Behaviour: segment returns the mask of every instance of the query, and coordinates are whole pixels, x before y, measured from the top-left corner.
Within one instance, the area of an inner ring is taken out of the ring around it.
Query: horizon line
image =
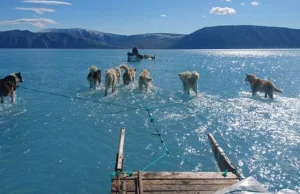
[[[26,30],[17,29],[0,31],[0,32],[19,31],[28,31],[34,33],[46,33],[48,32],[43,32],[43,30],[72,30],[70,29],[86,30],[93,31],[108,34],[116,35],[131,36],[137,35],[156,34],[163,34],[182,35],[188,35],[193,33],[199,30],[206,28],[220,27],[239,26],[248,26],[259,27],[278,28],[283,28],[295,30],[300,30],[300,29],[296,28],[285,27],[277,26],[270,26],[256,25],[252,25],[243,24],[239,25],[224,25],[210,26],[206,26],[192,32],[188,34],[177,33],[159,32],[146,33],[136,34],[125,35],[123,34],[118,34],[110,32],[105,32],[91,29],[85,28],[74,27],[68,28],[47,28],[37,31]]]

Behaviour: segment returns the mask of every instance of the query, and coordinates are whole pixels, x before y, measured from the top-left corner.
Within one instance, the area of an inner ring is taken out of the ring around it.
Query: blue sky
[[[189,34],[201,28],[209,26],[226,25],[256,25],[286,27],[300,29],[300,0],[195,0],[153,0],[149,1],[137,0],[54,0],[1,0],[0,7],[0,31],[17,29],[35,31],[47,28],[83,28],[118,34],[130,35],[135,34],[163,32]]]

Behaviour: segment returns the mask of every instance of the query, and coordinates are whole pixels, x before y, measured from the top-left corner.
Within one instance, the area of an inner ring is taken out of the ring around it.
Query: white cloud
[[[210,10],[210,14],[222,15],[226,15],[228,14],[233,15],[231,14],[236,14],[236,12],[233,8],[225,7],[224,8],[218,7],[214,7]]]
[[[35,3],[39,4],[54,5],[72,5],[71,3],[67,2],[60,1],[44,0],[23,0],[23,2],[28,3]]]
[[[167,15],[165,14],[161,14],[160,17],[167,17]]]
[[[241,3],[242,6],[246,5],[244,4],[246,3]]]
[[[220,1],[232,2],[231,0],[222,0]]]
[[[31,24],[33,26],[41,28],[48,24],[55,24],[57,23],[53,20],[45,18],[37,18],[31,19],[23,18],[21,19],[9,21],[4,21],[0,22],[0,26],[2,23],[2,25],[6,25],[23,24]]]
[[[44,12],[55,12],[55,11],[54,9],[42,8],[27,8],[21,7],[17,7],[14,9],[21,10],[29,11],[33,11],[37,14],[41,14],[40,15],[44,14]]]
[[[255,1],[253,1],[252,3],[251,1],[251,5],[255,6],[259,6],[261,4]]]

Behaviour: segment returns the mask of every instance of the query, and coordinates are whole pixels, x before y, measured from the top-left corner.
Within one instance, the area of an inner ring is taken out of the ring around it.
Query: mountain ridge
[[[133,47],[137,47],[143,49],[227,49],[250,48],[300,48],[300,30],[288,28],[246,25],[226,25],[220,26],[204,27],[190,34],[158,33],[151,33],[131,35],[121,35],[80,28],[58,29],[54,28],[50,29],[45,29],[38,32],[33,32],[26,30],[22,30],[0,31],[0,48],[51,48],[98,49],[128,49]]]

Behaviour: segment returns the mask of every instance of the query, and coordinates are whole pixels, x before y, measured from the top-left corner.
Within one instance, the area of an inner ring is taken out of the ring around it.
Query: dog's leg
[[[95,91],[98,84],[98,81],[96,79],[94,82],[94,87],[93,85],[94,89]]]
[[[145,85],[146,92],[148,92],[149,84],[147,82]]]
[[[265,92],[265,98],[267,98],[267,92]]]
[[[193,86],[193,90],[196,94],[197,96],[198,94],[198,86],[196,82]]]
[[[270,99],[274,99],[273,96],[273,91],[270,91],[269,90],[268,95]]]
[[[252,83],[251,85],[252,95],[252,97],[255,95],[256,91],[255,87]]]
[[[91,89],[93,86],[92,85],[92,81],[88,76],[88,79],[87,79],[89,83]]]
[[[186,91],[186,85],[183,81],[183,89],[185,93]]]
[[[139,81],[139,87],[141,91],[142,89],[142,85]]]
[[[252,91],[252,98],[257,92],[257,91],[253,86]]]
[[[115,91],[115,89],[116,85],[114,83],[112,86],[112,93],[116,92]]]
[[[108,90],[108,86],[106,86],[105,92],[105,96],[107,96]]]
[[[15,92],[12,92],[11,95],[11,103],[14,104],[15,100]]]

